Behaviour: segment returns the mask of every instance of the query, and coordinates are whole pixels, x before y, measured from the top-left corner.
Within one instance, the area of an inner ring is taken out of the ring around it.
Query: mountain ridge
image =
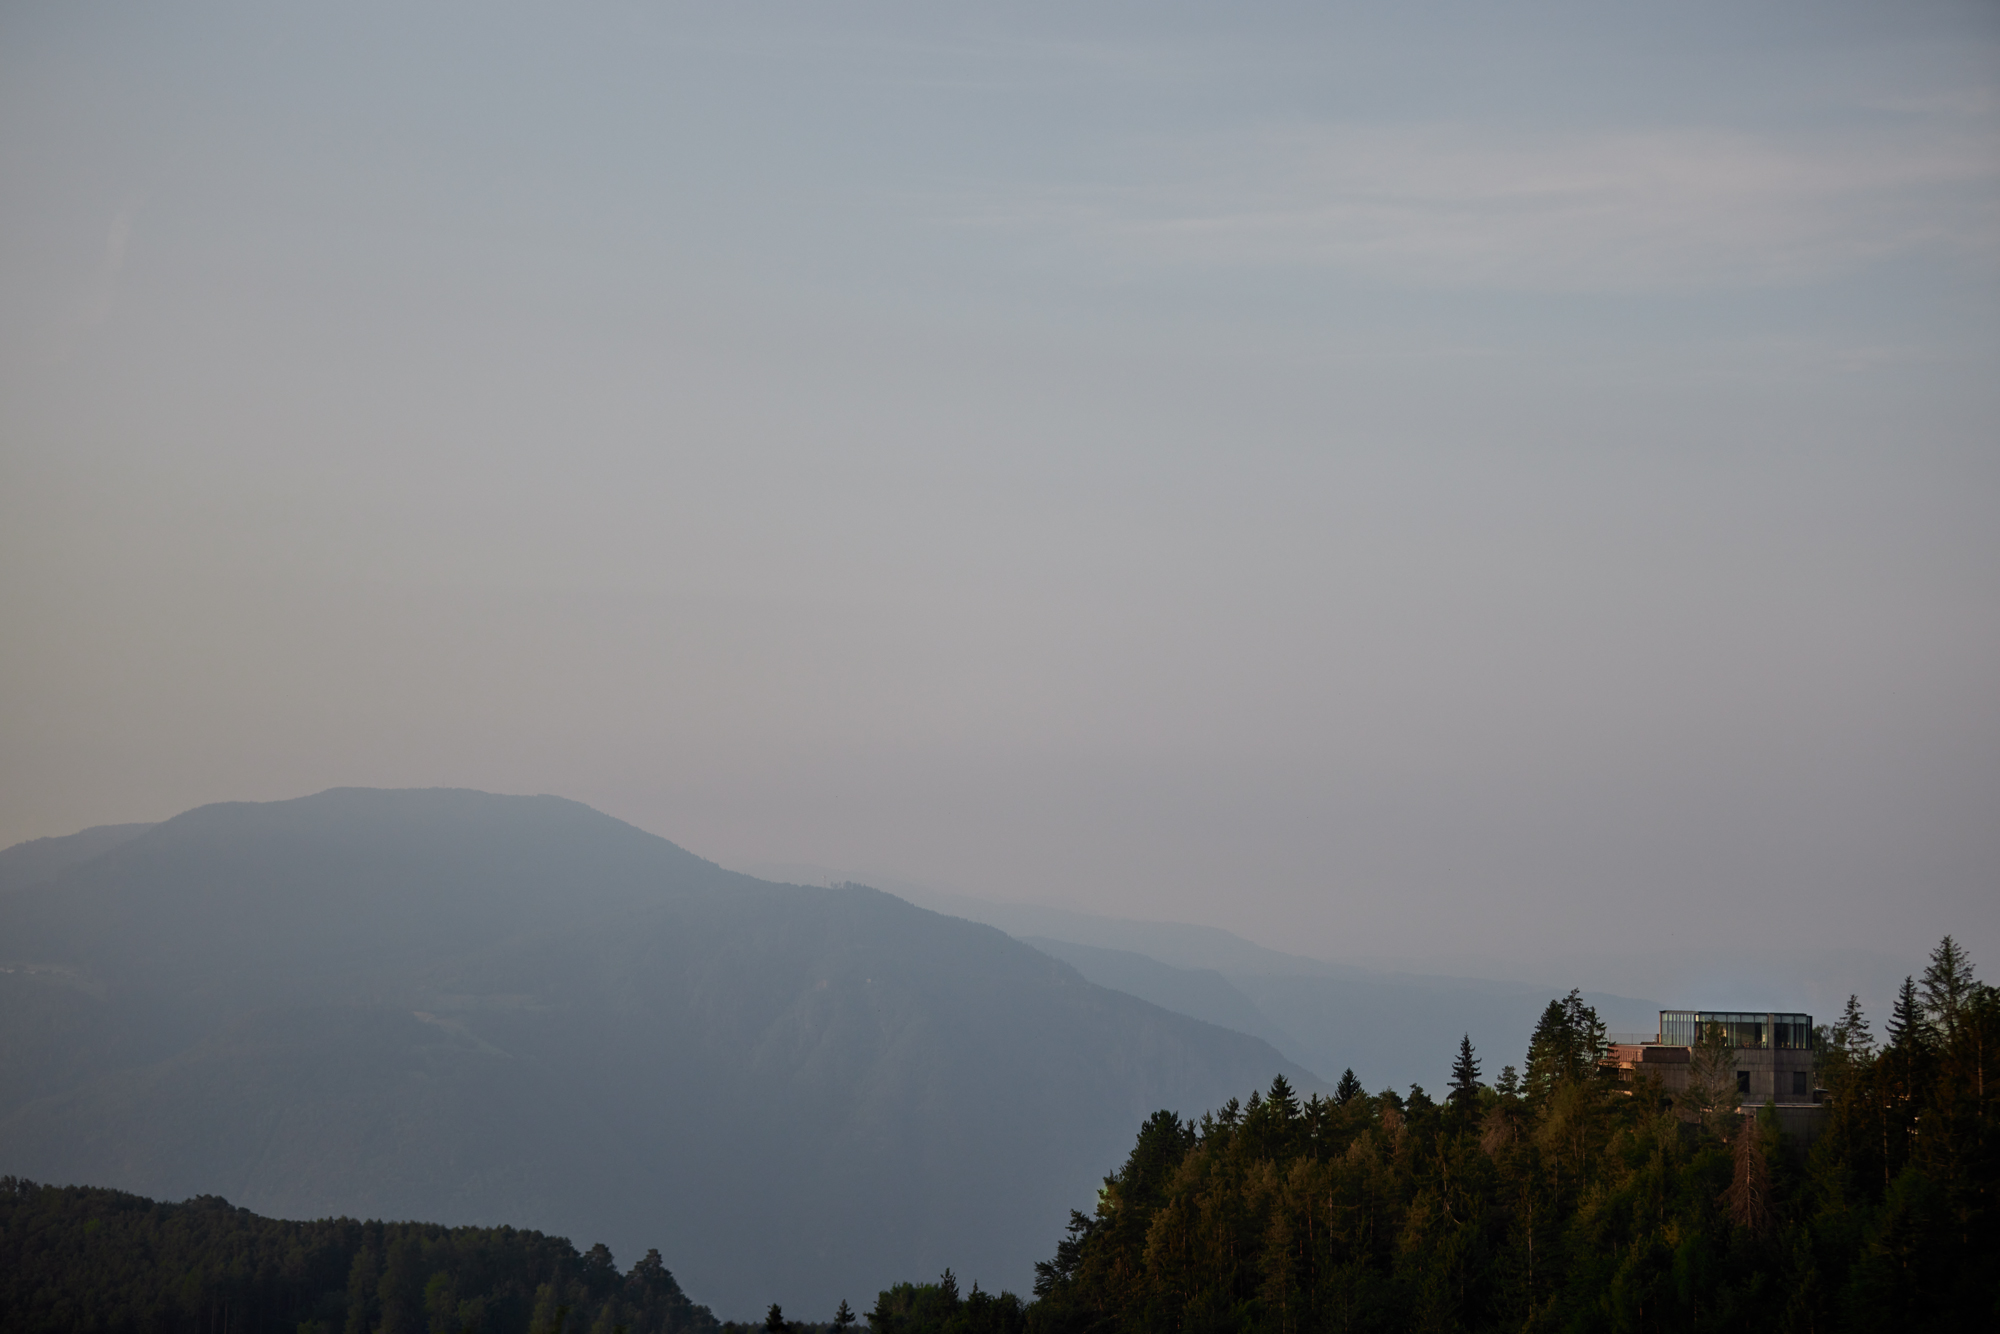
[[[0,939],[17,965],[0,980],[0,1173],[109,1186],[164,1198],[215,1192],[275,1216],[359,1215],[521,1225],[667,1251],[691,1294],[723,1311],[752,1312],[771,1299],[813,1307],[943,1267],[1019,1290],[1068,1208],[1085,1206],[1136,1121],[1162,1107],[1193,1114],[1283,1075],[1307,1089],[1319,1081],[1261,1041],[1108,989],[994,928],[938,914],[872,888],[781,885],[739,874],[578,803],[453,790],[336,789],[290,802],[202,806],[0,896]]]

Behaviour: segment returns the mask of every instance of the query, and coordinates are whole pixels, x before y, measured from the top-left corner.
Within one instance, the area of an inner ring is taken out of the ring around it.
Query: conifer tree
[[[1583,1002],[1579,990],[1573,989],[1565,998],[1550,1001],[1537,1022],[1530,1042],[1525,1083],[1529,1097],[1540,1103],[1561,1083],[1586,1078],[1607,1050],[1606,1031],[1594,1008]]]
[[[1726,1128],[1740,1104],[1735,1071],[1736,1050],[1724,1026],[1718,1022],[1703,1026],[1698,1042],[1690,1052],[1689,1071],[1685,1094],[1691,1110],[1698,1114],[1718,1136],[1726,1136]]]
[[[846,1300],[843,1298],[835,1314],[833,1322],[836,1329],[845,1330],[856,1324],[858,1319]]]
[[[1515,1066],[1510,1064],[1504,1066],[1496,1084],[1496,1091],[1504,1097],[1518,1097],[1522,1091],[1519,1076]]]
[[[1817,1030],[1814,1056],[1817,1079],[1833,1090],[1844,1087],[1856,1071],[1872,1062],[1874,1041],[1869,1024],[1855,995],[1850,994],[1840,1018],[1831,1027]]]
[[[1931,1045],[1934,1036],[1913,978],[1906,976],[1892,1008],[1891,1016],[1885,1027],[1890,1047],[1906,1055],[1923,1051]]]
[[[1474,1055],[1474,1049],[1467,1034],[1463,1035],[1458,1055],[1451,1072],[1449,1101],[1462,1110],[1468,1110],[1476,1103],[1479,1085],[1480,1066]]]
[[[1339,1080],[1334,1091],[1335,1102],[1345,1106],[1364,1094],[1364,1088],[1351,1068],[1346,1068]]]
[[[1929,1017],[1947,1041],[1957,1029],[1961,1010],[1974,994],[1978,985],[1968,956],[1948,933],[1933,951],[1922,981],[1922,998]]]
[[[1288,1123],[1297,1118],[1299,1111],[1299,1105],[1293,1090],[1283,1075],[1279,1074],[1273,1079],[1266,1102],[1279,1117],[1282,1122]]]
[[[1732,1223],[1746,1231],[1760,1236],[1769,1232],[1772,1222],[1770,1171],[1763,1144],[1763,1131],[1757,1118],[1745,1116],[1734,1136],[1732,1183],[1725,1195]]]
[[[1850,993],[1840,1020],[1832,1027],[1831,1038],[1834,1049],[1851,1058],[1865,1059],[1872,1054],[1873,1039],[1869,1024],[1859,1004],[1857,995]]]
[[[769,1306],[763,1328],[769,1334],[784,1334],[787,1329],[787,1322],[783,1316],[780,1304],[773,1302]]]

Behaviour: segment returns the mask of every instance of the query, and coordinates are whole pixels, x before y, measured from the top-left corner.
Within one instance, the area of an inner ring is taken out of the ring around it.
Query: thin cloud
[[[1148,181],[987,197],[961,217],[981,225],[1060,234],[1079,246],[1134,262],[1167,265],[1306,265],[1416,285],[1595,290],[1806,282],[1917,249],[1952,253],[1989,266],[2000,253],[2000,143],[1984,122],[1946,134],[1793,143],[1716,130],[1609,132],[1533,137],[1468,126],[1294,128],[1204,142],[1155,161]]]

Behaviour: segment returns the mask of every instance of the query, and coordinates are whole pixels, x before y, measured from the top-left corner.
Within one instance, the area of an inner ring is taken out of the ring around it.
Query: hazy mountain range
[[[927,907],[866,887],[783,885],[730,871],[589,808],[552,797],[344,789],[290,802],[205,806],[162,824],[103,827],[0,851],[0,1172],[176,1197],[212,1192],[273,1216],[355,1215],[536,1226],[631,1257],[657,1245],[695,1299],[744,1315],[773,1300],[813,1310],[952,1265],[965,1279],[1023,1289],[1073,1206],[1085,1208],[1142,1117],[1161,1106],[1196,1114],[1284,1074],[1305,1091],[1352,1065],[1371,1087],[1441,1081],[1461,1031],[1483,1045],[1491,1074],[1517,1052],[1551,988],[1372,972],[1274,952],[1223,931],[925,895]],[[1615,1024],[1650,1004],[1593,997]]]
[[[950,1265],[968,1280],[1023,1289],[1072,1207],[1086,1207],[1143,1116],[1162,1106],[1194,1113],[1284,1075],[1308,1089],[1317,1081],[1265,1042],[1088,982],[1074,968],[986,926],[932,912],[873,889],[782,886],[729,871],[575,802],[463,792],[344,790],[290,802],[205,806],[159,825],[30,842],[0,855],[0,1172],[177,1197],[210,1192],[275,1216],[353,1215],[526,1225],[607,1244],[625,1261],[657,1245],[690,1294],[726,1314],[759,1311],[771,1300],[814,1311]]]
[[[1263,1038],[1281,1053],[1331,1082],[1351,1067],[1371,1091],[1420,1083],[1434,1092],[1441,1086],[1462,1035],[1470,1035],[1491,1078],[1507,1063],[1520,1064],[1535,1019],[1551,997],[1569,989],[1559,977],[1536,983],[1395,971],[1316,959],[1267,948],[1218,928],[1182,923],[1111,918],[1051,906],[997,902],[889,880],[883,886],[918,905],[994,926],[1075,967],[1088,979],[1187,1015]],[[1651,1032],[1656,1028],[1660,1002],[1586,990],[1584,995],[1614,1031]],[[812,868],[794,867],[799,878],[810,879]]]

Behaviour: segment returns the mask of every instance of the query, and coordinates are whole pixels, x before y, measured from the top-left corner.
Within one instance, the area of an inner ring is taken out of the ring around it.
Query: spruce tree
[[[846,1330],[857,1323],[857,1317],[846,1300],[842,1299],[834,1317],[833,1324],[837,1330]]]
[[[1266,1102],[1285,1124],[1297,1119],[1299,1111],[1299,1105],[1293,1090],[1283,1075],[1280,1074],[1274,1077]]]
[[[1907,976],[1899,989],[1890,1018],[1885,1027],[1891,1049],[1906,1054],[1924,1051],[1931,1045],[1934,1036],[1913,978]]]
[[[1760,1236],[1770,1232],[1773,1223],[1771,1174],[1763,1143],[1764,1133],[1758,1117],[1744,1116],[1734,1135],[1732,1183],[1723,1196],[1733,1223],[1751,1234]]]
[[[1334,1091],[1335,1101],[1344,1106],[1363,1095],[1364,1090],[1362,1085],[1351,1068],[1346,1068],[1339,1080]]]
[[[1510,1064],[1504,1066],[1496,1084],[1496,1091],[1504,1097],[1518,1097],[1521,1092],[1521,1085],[1519,1076],[1515,1066]]]
[[[1945,1038],[1949,1039],[1957,1030],[1960,1011],[1976,992],[1978,985],[1968,957],[1951,935],[1946,934],[1932,953],[1921,986],[1922,998],[1930,1018]]]
[[[1593,1008],[1581,1001],[1580,991],[1574,989],[1565,998],[1549,1001],[1537,1023],[1530,1040],[1525,1083],[1529,1096],[1539,1103],[1561,1083],[1585,1078],[1605,1051],[1605,1028]]]
[[[1873,1039],[1869,1024],[1859,1004],[1857,995],[1851,993],[1839,1021],[1834,1025],[1831,1034],[1833,1048],[1844,1056],[1853,1059],[1865,1059],[1872,1053]]]
[[[1474,1049],[1467,1034],[1463,1035],[1458,1055],[1451,1072],[1449,1102],[1462,1110],[1468,1110],[1476,1103],[1479,1085],[1480,1066],[1474,1055]]]
[[[1850,994],[1842,1014],[1829,1030],[1823,1029],[1816,1035],[1815,1065],[1817,1078],[1829,1088],[1843,1088],[1856,1070],[1872,1060],[1874,1040],[1867,1020],[1855,995]]]
[[[763,1328],[767,1333],[784,1334],[788,1326],[779,1304],[775,1302],[769,1306]]]

